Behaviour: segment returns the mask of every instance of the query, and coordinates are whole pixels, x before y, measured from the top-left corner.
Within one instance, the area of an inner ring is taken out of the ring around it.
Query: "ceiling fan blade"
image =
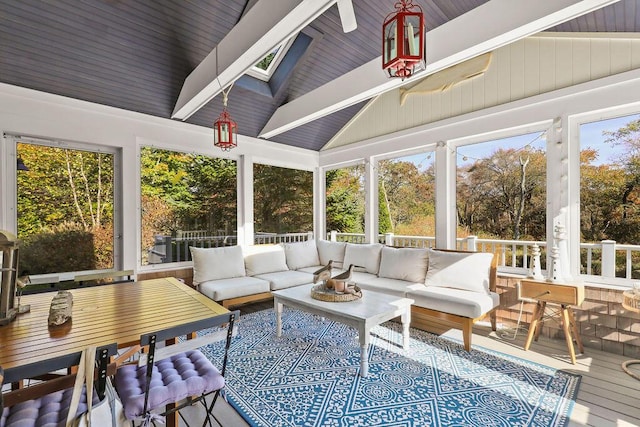
[[[337,4],[340,16],[343,29],[345,33],[353,31],[357,28],[357,24],[354,10],[353,5],[351,0],[337,0]]]

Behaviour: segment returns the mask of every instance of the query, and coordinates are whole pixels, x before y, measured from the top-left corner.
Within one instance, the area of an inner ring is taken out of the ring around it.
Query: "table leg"
[[[568,307],[569,316],[574,337],[575,340],[578,345],[578,347],[580,354],[584,354],[584,348],[581,339],[577,324],[575,320],[574,314],[572,308]]]
[[[411,312],[411,308],[410,305],[402,315],[401,319],[403,331],[403,343],[402,345],[404,349],[408,349],[410,344],[410,334]]]
[[[283,304],[276,301],[274,301],[274,307],[276,314],[276,333],[277,337],[281,337],[282,333],[282,318]]]
[[[542,302],[537,302],[535,306],[533,311],[531,324],[530,324],[527,338],[525,344],[524,349],[526,352],[529,348],[534,337],[541,315],[544,311],[542,308]]]
[[[363,329],[365,328],[360,328],[359,334],[360,348],[360,376],[365,378],[368,374],[368,357],[369,335],[369,331]]]
[[[573,344],[573,340],[571,330],[571,323],[569,313],[567,307],[564,305],[562,305],[562,314],[563,328],[567,345],[571,359],[573,365],[576,363],[576,356]]]
[[[534,336],[535,341],[538,341],[540,333],[542,329],[544,321],[544,317],[546,309],[546,301],[543,301],[539,302],[540,306],[540,310],[538,314],[538,319],[537,326],[535,330],[535,338]]]

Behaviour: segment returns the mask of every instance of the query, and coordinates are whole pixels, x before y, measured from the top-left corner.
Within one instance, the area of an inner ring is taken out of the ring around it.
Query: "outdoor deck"
[[[640,406],[637,401],[640,396],[640,382],[622,371],[620,364],[630,358],[586,348],[586,353],[578,356],[576,365],[571,364],[567,353],[566,342],[562,340],[552,340],[541,336],[538,342],[532,344],[530,350],[525,352],[523,348],[526,332],[519,331],[515,340],[511,340],[501,337],[505,331],[507,336],[513,336],[513,330],[492,332],[489,327],[474,326],[473,347],[484,347],[549,366],[577,373],[582,375],[577,401],[572,412],[569,426],[620,427],[640,426]],[[224,427],[248,426],[229,404],[221,399],[216,405],[215,414]],[[243,314],[272,307],[268,301],[239,307]],[[462,339],[460,331],[450,330],[444,335]]]

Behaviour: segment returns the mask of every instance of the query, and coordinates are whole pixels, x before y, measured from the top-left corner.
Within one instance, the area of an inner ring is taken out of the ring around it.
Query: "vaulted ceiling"
[[[0,82],[170,119],[186,78],[229,33],[257,2],[253,0],[1,0],[0,5]],[[393,7],[394,1],[352,0],[358,27],[350,33],[343,32],[338,7],[331,6],[302,30],[308,44],[296,62],[280,75],[278,85],[268,86],[250,77],[243,77],[235,83],[229,95],[229,110],[239,125],[239,134],[257,137],[279,107],[300,98],[380,56],[381,24]],[[589,32],[638,32],[640,28],[640,0],[623,0],[550,28],[554,31]],[[273,141],[318,151],[358,112],[366,100],[361,101],[272,137]],[[426,29],[430,31],[484,4],[488,0],[415,0],[425,11]],[[187,123],[210,127],[222,109],[222,96],[218,95],[188,118]],[[259,0],[268,3],[280,0]]]

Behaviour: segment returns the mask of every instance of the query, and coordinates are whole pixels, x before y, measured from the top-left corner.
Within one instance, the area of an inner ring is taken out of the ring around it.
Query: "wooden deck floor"
[[[577,401],[572,412],[570,426],[585,426],[602,427],[617,426],[621,427],[640,426],[640,382],[622,371],[621,364],[629,358],[587,348],[584,354],[578,355],[576,365],[571,364],[564,340],[553,340],[542,337],[525,352],[523,348],[526,332],[519,331],[515,340],[508,339],[514,336],[514,330],[493,332],[487,327],[480,325],[475,327],[472,345],[488,348],[542,364],[582,375]],[[243,427],[248,426],[231,406],[220,399],[214,411],[222,427]],[[269,302],[239,307],[242,313],[246,313],[273,307]],[[443,335],[462,339],[459,331],[449,330]],[[640,365],[636,365],[636,372],[640,374]],[[197,419],[203,419],[201,414]]]

